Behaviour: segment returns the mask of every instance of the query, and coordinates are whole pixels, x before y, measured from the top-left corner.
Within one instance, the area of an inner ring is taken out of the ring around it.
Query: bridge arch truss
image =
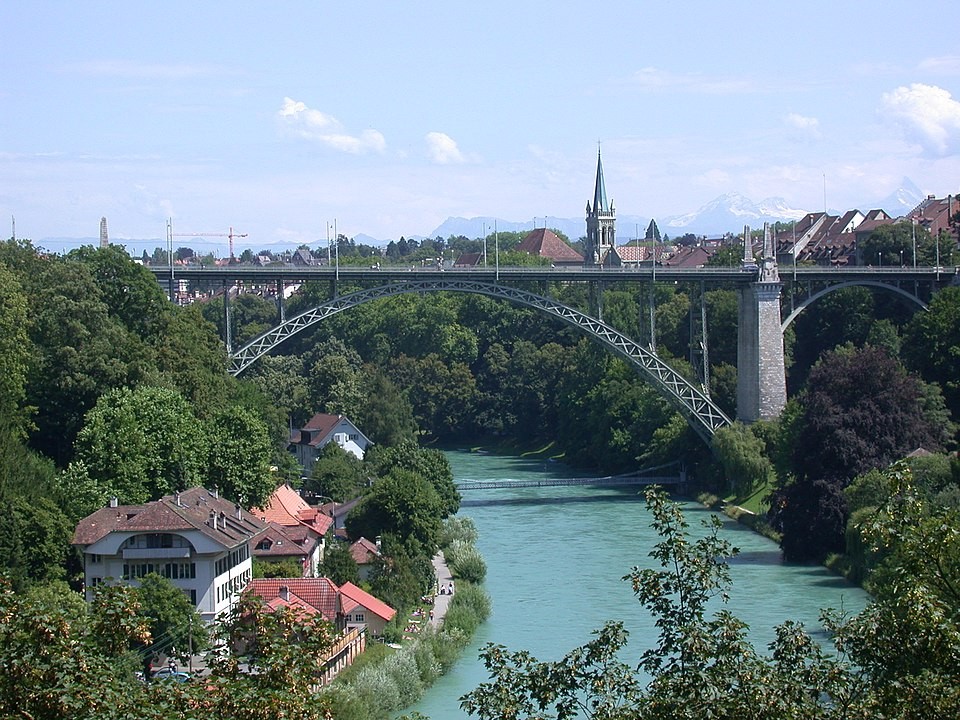
[[[857,279],[831,284],[811,294],[792,310],[788,316],[781,323],[781,331],[785,332],[797,317],[809,306],[827,294],[842,289],[852,287],[872,287],[897,294],[908,303],[924,310],[928,307],[917,295],[889,282],[870,280],[861,280]]]
[[[231,354],[231,373],[237,376],[261,357],[295,334],[329,317],[362,304],[403,294],[445,291],[479,294],[532,308],[559,319],[575,328],[634,365],[687,420],[694,429],[708,444],[715,431],[731,422],[724,412],[707,396],[651,351],[599,320],[548,298],[522,290],[494,283],[459,279],[419,279],[403,282],[397,282],[361,290],[334,298],[280,324]]]

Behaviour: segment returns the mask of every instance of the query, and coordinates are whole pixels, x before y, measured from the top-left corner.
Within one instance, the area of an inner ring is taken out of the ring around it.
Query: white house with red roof
[[[252,508],[251,513],[269,526],[254,548],[254,555],[269,560],[292,556],[301,558],[304,576],[316,576],[318,566],[323,559],[324,537],[335,521],[332,517],[311,506],[290,485],[284,484],[275,489],[262,508]]]
[[[252,547],[265,529],[265,523],[239,506],[200,486],[140,505],[118,505],[114,499],[109,506],[96,511],[78,523],[72,541],[83,553],[86,595],[88,602],[96,585],[107,582],[127,582],[134,584],[146,574],[155,573],[168,579],[185,593],[205,620],[212,621],[229,608],[252,577]]]
[[[382,635],[386,624],[396,615],[396,610],[348,581],[339,588],[338,599],[347,629],[354,628],[365,628],[367,632],[376,637]]]
[[[295,454],[305,473],[309,475],[320,452],[329,442],[335,442],[338,446],[362,460],[368,446],[372,443],[357,427],[354,423],[344,416],[317,412],[302,428],[291,432],[288,449]]]
[[[359,629],[373,636],[381,636],[385,626],[396,614],[396,610],[365,591],[349,582],[338,588],[329,578],[258,578],[252,580],[244,592],[261,598],[267,607],[275,610],[282,607],[294,608],[309,614],[318,614],[340,630],[347,632],[353,629]]]

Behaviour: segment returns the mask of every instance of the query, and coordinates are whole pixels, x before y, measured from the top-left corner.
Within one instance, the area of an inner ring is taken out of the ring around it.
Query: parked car
[[[191,674],[184,672],[175,670],[169,667],[163,667],[156,670],[152,673],[152,680],[158,680],[183,683],[184,682],[188,682],[191,678]]]

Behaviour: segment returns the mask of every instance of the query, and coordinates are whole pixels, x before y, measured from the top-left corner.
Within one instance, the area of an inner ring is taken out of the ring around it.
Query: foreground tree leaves
[[[141,668],[140,656],[130,650],[151,641],[136,589],[125,586],[104,586],[89,607],[65,587],[51,586],[48,591],[17,594],[2,580],[0,594],[0,717],[39,720],[129,720],[185,720],[202,717],[227,718],[234,720],[323,720],[330,717],[328,700],[319,693],[319,676],[334,635],[331,626],[320,618],[306,616],[288,609],[267,613],[258,598],[244,598],[224,622],[220,653],[208,658],[210,673],[186,683],[142,682],[134,673]]]

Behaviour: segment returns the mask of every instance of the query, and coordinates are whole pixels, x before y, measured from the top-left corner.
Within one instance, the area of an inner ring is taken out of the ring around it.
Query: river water
[[[624,659],[633,664],[644,650],[656,643],[652,620],[633,595],[630,585],[620,579],[635,566],[653,566],[646,555],[659,539],[649,526],[649,515],[637,488],[550,487],[467,491],[460,513],[474,519],[479,533],[478,548],[488,564],[485,586],[493,601],[493,611],[455,667],[428,690],[422,701],[412,708],[436,720],[468,717],[459,707],[459,697],[489,679],[477,654],[490,641],[514,650],[527,649],[540,660],[556,660],[575,647],[590,640],[591,632],[610,620],[623,621],[631,635]],[[783,564],[777,545],[723,516],[723,536],[740,549],[740,554],[730,562],[733,584],[729,609],[749,625],[755,646],[764,648],[774,637],[773,628],[787,619],[801,621],[816,636],[822,636],[818,619],[821,608],[842,608],[856,613],[866,605],[867,594],[821,567]],[[486,454],[453,451],[447,453],[456,480],[525,479],[572,476],[573,472],[561,464]],[[712,513],[695,503],[683,504],[692,532],[699,532],[701,519]]]

